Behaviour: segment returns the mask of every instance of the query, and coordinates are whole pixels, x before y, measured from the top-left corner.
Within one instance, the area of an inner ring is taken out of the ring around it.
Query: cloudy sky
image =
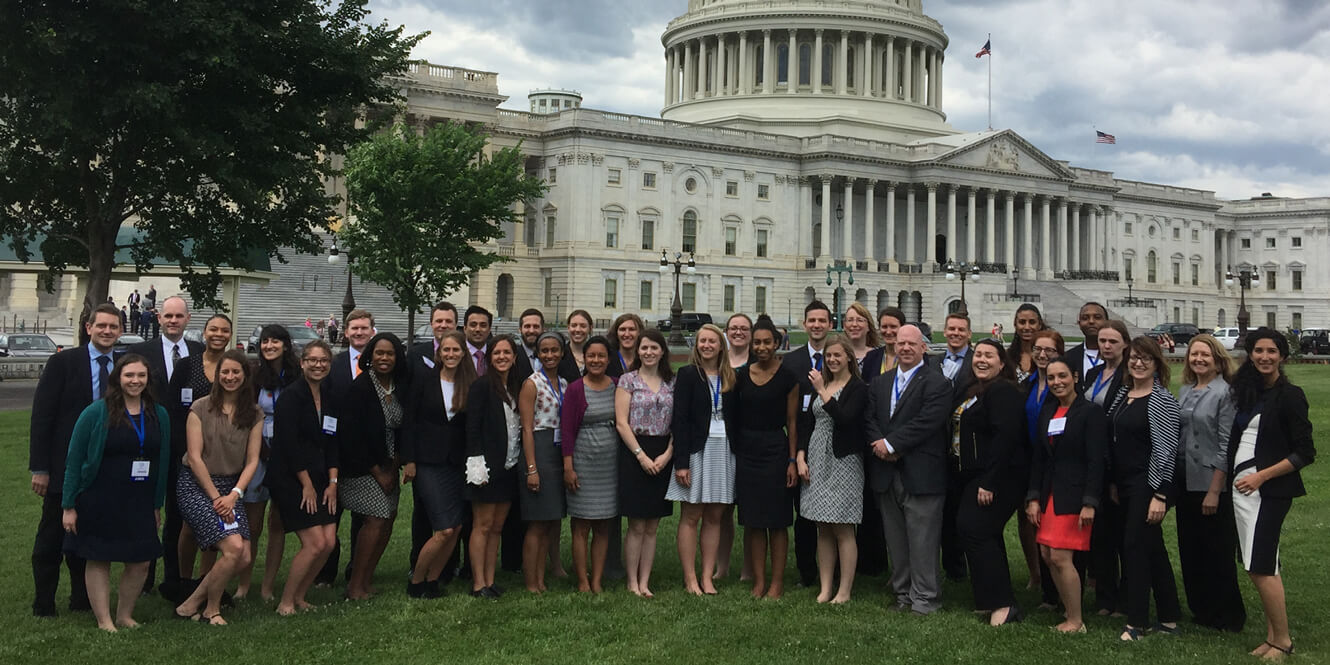
[[[1078,166],[1114,171],[1118,177],[1214,190],[1222,198],[1244,198],[1268,191],[1283,196],[1330,196],[1330,4],[1320,0],[1157,0],[1153,2],[1086,0],[925,0],[925,12],[942,23],[950,39],[943,97],[949,122],[960,131],[985,128],[987,62],[971,57],[993,33],[993,125],[1017,131],[1049,154]],[[504,106],[524,110],[527,90],[541,86],[581,90],[585,106],[657,117],[663,100],[664,66],[660,36],[668,20],[686,11],[687,0],[370,0],[375,17],[414,31],[431,31],[414,56],[439,63],[499,72],[500,91],[512,98]],[[1094,127],[1117,136],[1117,146],[1095,145]]]

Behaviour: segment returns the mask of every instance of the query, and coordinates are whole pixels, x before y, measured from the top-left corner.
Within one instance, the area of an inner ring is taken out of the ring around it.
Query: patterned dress
[[[585,389],[587,405],[573,451],[573,466],[577,473],[580,486],[578,492],[567,492],[567,510],[571,517],[592,520],[618,517],[617,484],[617,447],[621,447],[614,423],[615,408],[614,403],[615,386],[612,382],[607,388],[601,390]]]
[[[815,395],[811,407],[815,422],[806,454],[810,480],[800,493],[800,515],[815,522],[842,524],[857,524],[862,521],[863,509],[864,467],[861,459],[857,454],[839,458],[834,454],[832,441],[835,421],[824,409],[820,395]],[[834,396],[838,399],[842,391],[838,390]]]
[[[354,513],[384,519],[392,518],[396,515],[400,496],[400,485],[395,485],[391,492],[385,492],[371,473],[361,476],[339,480],[339,500],[347,509]],[[383,412],[385,427],[385,444],[389,457],[395,458],[397,454],[395,435],[403,420],[403,410],[395,390],[385,390],[377,380],[371,380]]]
[[[527,521],[552,521],[562,519],[565,513],[565,498],[562,482],[563,460],[559,442],[560,408],[568,383],[556,374],[554,378],[558,383],[558,391],[542,372],[537,372],[526,380],[535,384],[536,394],[533,417],[533,434],[536,469],[540,479],[540,491],[533,492],[527,488],[524,478],[521,484],[520,505],[522,518]]]
[[[669,446],[671,424],[673,413],[673,380],[661,383],[655,392],[634,370],[620,378],[617,386],[631,394],[628,422],[643,453],[653,459],[663,454]],[[642,469],[641,464],[626,446],[619,445],[619,497],[621,512],[626,517],[647,519],[667,516],[672,513],[672,503],[665,498],[673,472],[672,463],[650,476]]]

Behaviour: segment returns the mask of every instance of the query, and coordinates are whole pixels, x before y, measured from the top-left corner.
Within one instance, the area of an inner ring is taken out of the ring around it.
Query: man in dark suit
[[[522,312],[519,318],[519,330],[521,347],[518,351],[514,366],[518,376],[523,380],[532,375],[541,365],[536,353],[536,341],[544,331],[544,321],[543,314],[539,309],[531,308]]]
[[[71,592],[69,610],[90,610],[84,578],[85,561],[71,554],[62,554],[64,538],[61,503],[67,451],[75,423],[84,409],[103,395],[114,363],[114,346],[122,332],[120,310],[110,303],[96,307],[84,328],[90,339],[88,344],[64,350],[49,358],[35,391],[31,413],[29,466],[32,490],[42,499],[42,508],[31,558],[35,591],[32,610],[35,617],[52,617],[56,615],[55,597],[58,588],[62,556],[70,575]]]
[[[939,372],[928,370],[923,361],[926,346],[920,329],[908,324],[898,331],[896,347],[898,366],[873,380],[866,418],[866,432],[871,441],[866,470],[870,487],[876,494],[891,562],[891,582],[896,598],[895,610],[929,614],[941,608],[938,555],[947,482],[946,461],[946,425],[951,408],[951,383]]]
[[[165,393],[176,366],[181,360],[204,351],[202,343],[184,340],[183,334],[191,318],[187,303],[180,296],[170,296],[162,302],[156,313],[163,335],[156,339],[150,339],[130,347],[129,352],[145,356],[149,367],[149,389],[158,403],[165,403]],[[163,527],[163,593],[173,597],[176,591],[165,586],[179,579],[179,561],[178,550],[175,546],[183,527],[183,521],[177,505],[175,482],[178,475],[180,460],[173,456],[168,471],[167,498],[165,504]],[[155,561],[151,564],[144,591],[150,590],[156,576]]]
[[[485,357],[487,353],[492,323],[492,313],[478,305],[471,305],[465,312],[463,323],[463,329],[467,342],[467,346],[465,350],[472,361],[478,376],[483,376],[487,368]]]
[[[324,396],[327,404],[340,405],[355,378],[360,374],[359,359],[367,344],[374,334],[374,319],[371,312],[361,309],[354,309],[347,315],[344,330],[344,336],[348,342],[348,349],[339,353],[334,357],[331,370],[327,379],[327,387]],[[315,583],[331,585],[335,579],[340,559],[340,540],[337,540],[323,568],[316,577]],[[353,516],[350,542],[354,544],[359,527],[359,519]],[[348,561],[346,577],[350,579],[350,565]]]
[[[440,340],[446,332],[457,330],[457,308],[448,301],[440,301],[433,305],[430,315],[430,324],[432,332],[432,339],[420,341],[413,345],[408,351],[408,359],[414,371],[418,372],[422,368],[432,373],[435,368],[434,359]]]
[[[1098,302],[1091,301],[1083,304],[1078,313],[1078,325],[1084,335],[1084,342],[1068,350],[1063,357],[1067,362],[1072,371],[1078,393],[1083,393],[1085,388],[1085,378],[1091,370],[1101,362],[1098,353],[1097,336],[1099,329],[1103,327],[1108,319],[1106,308]]]
[[[951,409],[955,409],[965,398],[966,393],[975,380],[970,360],[971,323],[967,315],[952,312],[945,320],[944,335],[948,346],[943,355],[930,364],[952,384]],[[966,576],[967,567],[964,552],[957,539],[956,518],[964,483],[956,469],[948,463],[948,489],[945,502],[942,538],[942,561],[943,569],[949,579],[960,580]]]
[[[782,357],[782,364],[793,372],[799,381],[799,403],[801,411],[807,412],[811,406],[813,390],[808,373],[814,369],[823,370],[823,350],[831,324],[831,310],[825,303],[815,300],[805,307],[803,327],[808,336],[807,345],[792,349]],[[794,530],[796,564],[802,586],[815,586],[819,584],[816,557],[816,525],[799,515],[796,520]],[[815,421],[811,418],[799,418],[800,440],[805,440],[811,433],[811,428]]]

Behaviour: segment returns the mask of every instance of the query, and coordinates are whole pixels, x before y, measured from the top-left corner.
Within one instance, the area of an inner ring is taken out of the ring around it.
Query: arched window
[[[799,74],[798,83],[801,85],[811,85],[811,77],[812,57],[810,45],[805,43],[799,46]]]
[[[829,43],[824,43],[823,47],[821,67],[822,69],[822,85],[833,85],[833,73],[835,61],[833,46]]]
[[[812,256],[817,257],[822,255],[821,244],[821,223],[819,222],[813,224],[813,234],[812,241],[813,247]]]
[[[788,62],[789,47],[788,44],[781,44],[777,46],[776,58],[777,56],[776,69],[776,83],[787,83],[789,79]]]
[[[684,213],[682,227],[682,252],[696,252],[697,228],[697,216],[695,212],[690,210]]]
[[[1157,275],[1157,257],[1155,251],[1151,250],[1147,256],[1147,281],[1150,283],[1156,283]]]

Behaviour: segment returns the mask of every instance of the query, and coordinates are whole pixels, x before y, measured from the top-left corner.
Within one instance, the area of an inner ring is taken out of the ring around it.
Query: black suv
[[[1300,350],[1302,354],[1323,355],[1330,354],[1330,331],[1323,329],[1307,329],[1302,331],[1299,343]]]
[[[1200,331],[1195,325],[1183,323],[1163,323],[1152,328],[1147,334],[1153,338],[1168,350],[1172,350],[1174,346],[1185,346],[1193,336],[1197,335]],[[1168,339],[1172,341],[1172,346],[1167,344]]]
[[[700,329],[703,325],[713,323],[712,317],[709,313],[686,312],[681,314],[681,326],[684,331],[694,332]],[[667,332],[672,330],[672,318],[666,318],[658,321],[656,326],[658,330]]]

